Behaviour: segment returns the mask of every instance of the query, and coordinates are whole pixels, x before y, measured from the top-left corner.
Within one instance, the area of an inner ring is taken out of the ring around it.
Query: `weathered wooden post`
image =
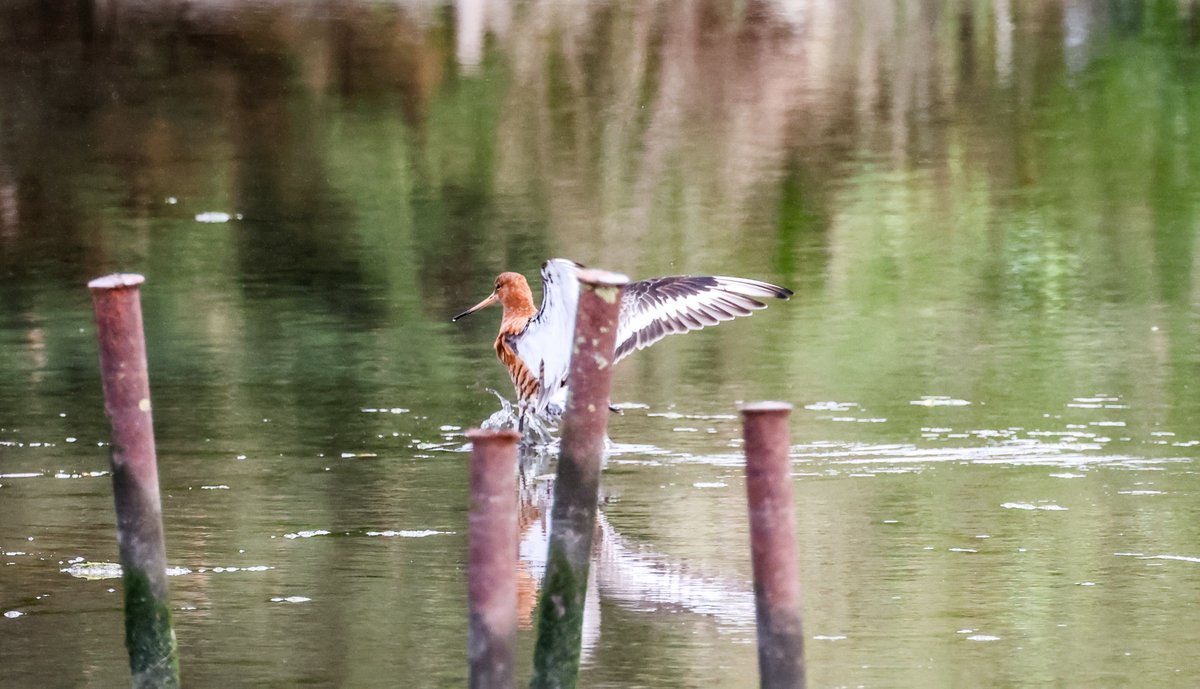
[[[114,274],[89,281],[96,318],[105,408],[112,425],[111,463],[120,561],[123,571],[126,640],[134,689],[158,689],[179,687],[179,670],[176,639],[171,623],[166,570],[166,560],[139,287],[145,278],[136,274]]]
[[[568,401],[561,428],[560,457],[557,468],[545,576],[538,604],[538,633],[534,656],[534,672],[530,686],[534,689],[568,689],[576,686],[580,658],[584,607],[598,499],[599,478],[606,437],[613,358],[622,290],[629,280],[623,275],[596,270],[580,270],[579,278],[581,286],[570,369]]]
[[[470,429],[466,435],[472,443],[470,483],[468,590],[469,606],[468,650],[469,654],[469,688],[474,689],[511,689],[513,685],[513,651],[517,629],[518,503],[517,470],[517,446],[520,436],[516,431]]]
[[[761,402],[742,406],[746,461],[746,480],[749,509],[760,675],[760,686],[766,689],[805,688],[802,620],[800,612],[800,585],[795,532],[793,494],[789,454],[789,417],[792,405],[779,402]]]

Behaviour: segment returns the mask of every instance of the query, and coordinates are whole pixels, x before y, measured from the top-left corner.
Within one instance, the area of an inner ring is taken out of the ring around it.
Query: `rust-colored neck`
[[[537,312],[533,302],[532,294],[525,277],[517,273],[503,273],[497,278],[495,295],[502,305],[503,313],[499,332],[494,344],[497,356],[508,371],[518,392],[518,399],[525,401],[537,395],[540,388],[538,374],[530,370],[507,339],[522,332],[530,320]]]
[[[510,334],[515,334],[521,331],[537,311],[533,301],[532,293],[525,277],[517,273],[503,273],[497,279],[497,294],[503,309],[503,313],[500,330],[501,335]]]

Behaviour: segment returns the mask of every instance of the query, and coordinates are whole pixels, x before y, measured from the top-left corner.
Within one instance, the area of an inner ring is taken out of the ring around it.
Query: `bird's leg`
[[[527,400],[522,400],[518,398],[517,407],[517,431],[523,436],[525,433],[526,419],[529,412],[529,405]]]

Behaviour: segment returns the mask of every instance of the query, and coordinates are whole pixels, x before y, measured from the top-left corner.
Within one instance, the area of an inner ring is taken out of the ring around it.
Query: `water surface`
[[[794,403],[792,435],[810,687],[1193,686],[1200,625],[1190,606],[1200,591],[1198,265],[1200,91],[1196,20],[1190,4],[995,1],[983,3],[429,3],[71,4],[16,3],[0,16],[0,369],[0,685],[117,687],[127,681],[104,417],[86,280],[116,270],[141,272],[174,608],[184,683],[195,686],[461,686],[465,680],[466,429],[488,419],[511,388],[491,349],[498,313],[447,320],[484,296],[502,269],[534,275],[544,258],[562,256],[631,274],[720,273],[767,279],[796,289],[796,297],[744,320],[665,342],[625,360],[616,372],[603,519],[581,686],[751,687],[757,684],[737,402],[779,398]],[[548,457],[527,457],[523,474],[522,613],[527,620],[544,552]],[[533,631],[522,628],[518,675],[527,677]]]

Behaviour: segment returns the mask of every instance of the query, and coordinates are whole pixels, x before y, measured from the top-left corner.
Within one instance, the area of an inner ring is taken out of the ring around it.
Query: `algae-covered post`
[[[625,276],[598,270],[581,270],[578,277],[581,285],[570,366],[568,400],[561,427],[560,457],[556,475],[545,577],[538,604],[538,633],[534,656],[533,689],[575,687],[579,668],[583,614],[592,541],[595,528],[600,471],[605,445],[613,358],[622,291],[628,280]]]
[[[468,519],[469,543],[468,580],[469,626],[468,630],[469,684],[470,689],[511,689],[513,685],[513,650],[517,628],[518,515],[517,446],[521,436],[513,430],[488,430],[472,429],[466,434],[472,445],[470,472],[470,507]]]
[[[111,464],[120,562],[122,566],[125,601],[125,633],[134,689],[171,688],[180,686],[176,639],[171,624],[166,571],[166,559],[139,286],[145,279],[137,274],[115,274],[89,281],[97,325],[105,410],[112,424]]]
[[[802,688],[805,684],[802,622],[800,612],[800,585],[795,532],[793,495],[789,453],[789,417],[792,405],[776,402],[761,402],[742,406],[746,462],[746,476],[757,623],[760,686],[765,689]]]

